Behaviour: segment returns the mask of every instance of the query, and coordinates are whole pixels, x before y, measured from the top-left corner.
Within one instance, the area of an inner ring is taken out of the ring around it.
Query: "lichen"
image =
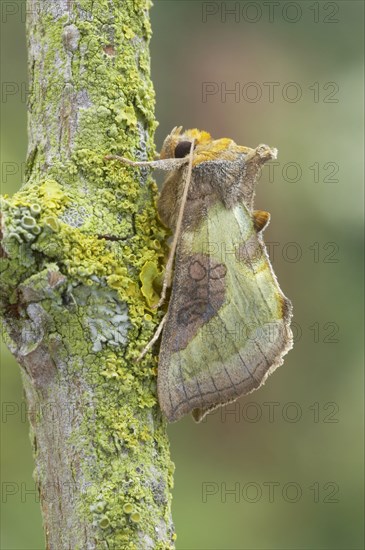
[[[77,206],[75,205],[65,209],[60,217],[60,221],[65,223],[72,227],[81,227],[90,216],[85,207],[83,206]]]
[[[101,350],[104,345],[115,347],[120,347],[125,346],[127,339],[127,335],[130,324],[128,318],[128,309],[126,303],[121,302],[116,291],[98,286],[89,287],[82,285],[72,289],[72,296],[76,304],[85,329],[89,329],[93,352],[97,352]]]
[[[3,235],[5,239],[4,242],[4,248],[6,251],[6,235],[10,239],[16,239],[19,243],[26,242],[30,242],[34,241],[41,230],[40,226],[38,224],[38,219],[40,212],[36,212],[32,211],[30,206],[20,206],[14,210],[11,217],[4,217]],[[3,205],[3,214],[8,209],[9,203]]]
[[[141,519],[141,516],[139,512],[135,511],[131,513],[130,518],[133,523],[139,523]]]
[[[133,510],[133,505],[129,503],[125,503],[123,507],[123,511],[127,514],[131,514]]]
[[[162,285],[162,273],[158,269],[157,264],[151,261],[147,261],[143,266],[140,273],[140,279],[142,283],[141,291],[143,295],[146,299],[147,303],[150,307],[156,306],[159,300],[159,294],[155,288],[159,288],[161,291]]]

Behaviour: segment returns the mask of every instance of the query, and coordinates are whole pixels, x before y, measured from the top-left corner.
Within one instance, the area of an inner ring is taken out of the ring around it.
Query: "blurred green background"
[[[279,549],[363,549],[363,315],[362,229],[363,217],[363,2],[204,2],[200,1],[156,1],[152,11],[152,73],[157,95],[157,148],[173,126],[196,127],[210,131],[216,137],[230,137],[240,144],[254,147],[263,142],[279,148],[278,164],[263,170],[256,198],[256,207],[272,212],[271,224],[265,233],[276,274],[284,292],[294,302],[296,343],[283,365],[260,390],[215,413],[198,426],[189,417],[169,427],[171,450],[176,466],[173,508],[178,550]],[[32,460],[19,369],[9,352],[3,346],[1,359],[2,439],[1,466],[2,482],[1,549],[42,549],[44,545],[39,506],[33,493]],[[1,110],[1,144],[2,192],[13,193],[19,188],[26,149],[26,108],[25,103],[26,63],[25,30],[20,11],[2,18],[2,81],[16,84],[11,95],[3,83]],[[238,95],[225,93],[234,89]]]

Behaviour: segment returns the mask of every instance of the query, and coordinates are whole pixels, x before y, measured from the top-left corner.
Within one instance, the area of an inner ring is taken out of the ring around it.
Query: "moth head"
[[[182,127],[175,127],[166,138],[163,144],[160,155],[160,159],[173,158],[183,158],[189,155],[193,138],[194,140],[194,149],[198,146],[211,140],[211,137],[209,133],[195,129],[187,130],[182,133]]]

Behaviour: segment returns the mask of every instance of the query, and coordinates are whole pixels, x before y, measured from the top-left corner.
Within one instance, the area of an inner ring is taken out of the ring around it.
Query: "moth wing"
[[[291,315],[291,303],[282,293],[272,269],[261,234],[254,225],[254,218],[244,205],[239,204],[228,210],[221,202],[215,202],[196,228],[182,232],[175,258],[175,269],[172,291],[160,348],[158,375],[158,392],[160,405],[169,421],[175,421],[192,410],[194,418],[198,421],[210,410],[257,389],[282,362],[285,354],[292,346],[292,335],[289,327]]]

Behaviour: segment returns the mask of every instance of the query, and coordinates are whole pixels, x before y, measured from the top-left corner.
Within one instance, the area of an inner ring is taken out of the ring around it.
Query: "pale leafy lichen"
[[[130,324],[128,318],[128,312],[127,305],[119,300],[117,292],[106,288],[100,288],[101,285],[90,287],[80,285],[72,290],[72,297],[79,308],[83,308],[83,312],[80,316],[85,324],[85,329],[89,329],[92,346],[92,351],[97,352],[101,350],[103,345],[115,347],[124,346],[127,342],[127,334]]]

